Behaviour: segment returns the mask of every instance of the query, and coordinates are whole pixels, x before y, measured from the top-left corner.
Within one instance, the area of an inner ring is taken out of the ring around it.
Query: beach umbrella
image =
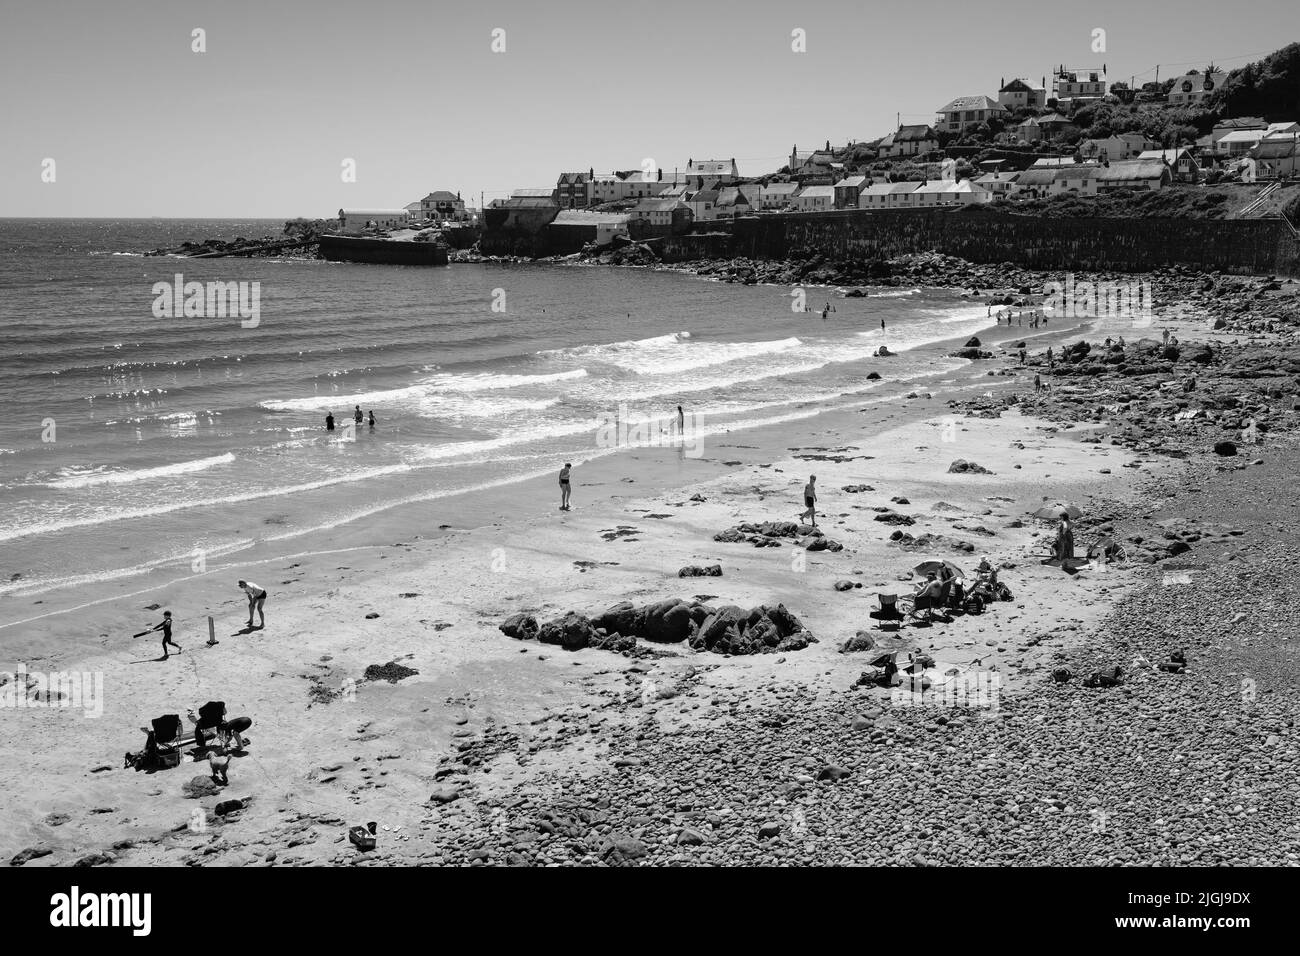
[[[1082,517],[1083,511],[1075,505],[1058,503],[1051,506],[1044,506],[1033,512],[1031,516],[1044,520],[1058,520],[1063,512],[1073,520]]]
[[[946,560],[927,560],[919,564],[913,569],[915,573],[922,575],[927,575],[931,573],[938,573],[941,568],[947,568],[954,576],[964,578],[965,574],[963,570],[951,562]]]

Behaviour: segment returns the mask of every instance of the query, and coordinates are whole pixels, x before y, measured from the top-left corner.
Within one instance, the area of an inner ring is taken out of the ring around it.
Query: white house
[[[993,199],[1010,195],[1020,175],[1018,172],[996,171],[984,175],[976,179],[975,184],[987,192],[991,201]]]
[[[1197,105],[1223,85],[1227,78],[1226,71],[1212,70],[1205,73],[1190,72],[1177,79],[1169,90],[1167,102],[1169,106],[1186,106]]]
[[[652,226],[672,226],[674,210],[681,204],[675,199],[650,198],[652,199],[642,199],[628,213],[629,221],[637,221],[646,223]]]
[[[1294,177],[1298,171],[1297,158],[1300,154],[1300,142],[1295,138],[1278,138],[1263,140],[1250,151],[1248,158],[1254,161],[1254,180],[1280,179]]]
[[[738,168],[734,158],[727,160],[706,160],[696,161],[689,158],[686,173],[687,182],[695,181],[697,185],[701,185],[708,180],[715,180],[719,186],[733,185],[739,177]]]
[[[968,180],[935,180],[921,185],[912,192],[912,204],[917,207],[946,206],[990,202],[993,197],[989,192]]]
[[[1173,177],[1168,165],[1161,160],[1136,159],[1111,163],[1107,166],[1095,168],[1093,188],[1095,192],[1101,194],[1119,189],[1140,190],[1156,190],[1168,185]]]
[[[718,190],[699,190],[690,196],[686,203],[691,210],[693,217],[695,222],[715,220],[720,217],[717,207],[719,196]]]
[[[775,182],[762,187],[762,205],[764,209],[779,209],[790,205],[800,189],[799,183],[781,182]]]
[[[1228,132],[1217,140],[1215,144],[1215,153],[1217,157],[1236,158],[1243,157],[1266,137],[1267,131],[1266,127],[1259,129],[1241,129]]]
[[[970,126],[975,126],[1007,113],[1006,107],[984,95],[958,97],[937,110],[936,126],[940,129],[949,132],[959,132]]]
[[[921,184],[915,181],[904,181],[906,182],[880,183],[868,187],[859,194],[859,208],[876,210],[902,208],[910,208],[915,204],[913,195]]]
[[[627,236],[630,216],[626,214],[612,213],[602,213],[591,211],[562,209],[553,221],[551,225],[564,226],[594,226],[597,232],[596,245],[607,245],[618,236]]]
[[[1017,78],[1008,83],[1004,83],[999,89],[998,102],[1008,110],[1025,109],[1040,109],[1046,106],[1046,91],[1044,87],[1032,87],[1025,79]]]
[[[1071,69],[1061,66],[1054,73],[1053,94],[1061,108],[1069,107],[1072,103],[1100,100],[1106,93],[1107,80],[1105,66],[1101,69]]]
[[[898,130],[882,139],[878,147],[879,155],[883,157],[916,156],[929,153],[940,148],[937,135],[931,126],[924,124],[900,126]]]
[[[410,213],[405,209],[341,209],[338,213],[342,232],[361,232],[370,224],[382,229],[405,226],[410,221]]]
[[[1135,158],[1145,161],[1161,161],[1170,167],[1173,179],[1183,182],[1198,182],[1201,176],[1201,168],[1192,155],[1192,150],[1186,147],[1144,151]]]
[[[835,194],[835,186],[829,186],[821,185],[805,187],[794,199],[793,204],[798,211],[822,211],[834,208]]]
[[[591,187],[592,201],[597,204],[631,199],[647,198],[657,196],[674,184],[653,174],[648,176],[640,169],[595,174],[591,179]]]

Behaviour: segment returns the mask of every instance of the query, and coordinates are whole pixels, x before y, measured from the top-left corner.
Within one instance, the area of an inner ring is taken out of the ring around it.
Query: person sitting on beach
[[[248,627],[252,628],[254,609],[258,613],[260,621],[260,627],[264,629],[265,625],[263,606],[268,594],[266,590],[255,584],[241,579],[237,585],[246,592],[249,602],[249,614]]]
[[[996,589],[998,582],[998,578],[997,571],[986,558],[982,558],[976,572],[976,586],[986,585],[991,589]]]
[[[927,599],[936,603],[943,591],[943,583],[939,578],[938,574],[934,572],[929,572],[926,576],[926,580],[919,585],[915,594],[916,600]]]
[[[571,486],[570,481],[571,463],[566,462],[563,467],[559,475],[559,483],[562,495],[561,510],[570,511],[570,504]]]
[[[809,519],[812,526],[816,528],[816,515],[815,511],[816,497],[816,491],[815,486],[816,476],[812,475],[805,487],[804,491],[805,511],[800,514],[800,519]]]

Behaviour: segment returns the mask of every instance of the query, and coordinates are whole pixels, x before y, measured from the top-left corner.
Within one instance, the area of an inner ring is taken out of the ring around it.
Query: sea
[[[266,543],[285,548],[315,532],[357,527],[387,510],[419,502],[425,514],[454,523],[462,496],[536,479],[662,436],[655,428],[609,430],[609,422],[671,423],[679,405],[699,435],[735,433],[863,397],[965,362],[947,357],[938,345],[988,328],[987,308],[947,290],[881,287],[853,299],[832,288],[803,289],[809,311],[796,311],[790,286],[728,284],[678,272],[573,264],[457,263],[431,268],[257,258],[197,259],[143,254],[185,242],[280,234],[281,220],[0,220],[0,601],[134,575],[199,554],[212,561]],[[243,283],[257,294],[257,321],[234,314],[190,314],[169,307],[176,283]],[[896,357],[874,356],[883,343]],[[357,405],[367,420],[352,426]]]

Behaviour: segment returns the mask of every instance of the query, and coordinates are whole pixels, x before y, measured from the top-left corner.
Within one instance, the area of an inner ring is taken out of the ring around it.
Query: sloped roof
[[[762,192],[766,195],[776,195],[791,194],[798,191],[799,187],[799,183],[781,182],[771,183],[762,187]]]
[[[700,176],[705,175],[711,176],[732,175],[733,160],[703,160],[691,162],[688,168],[688,175]]]
[[[719,193],[715,190],[706,189],[696,192],[691,198],[690,202],[709,202],[717,204],[719,197]]]
[[[582,184],[588,182],[590,178],[588,172],[562,172],[559,176],[557,181],[559,184],[568,185]]]
[[[1075,165],[1075,161],[1073,157],[1067,156],[1062,157],[1043,157],[1034,161],[1030,168],[1057,168],[1067,166]]]
[[[1063,123],[1068,124],[1070,120],[1057,112],[1053,112],[1042,116],[1037,117],[1034,121],[1040,125],[1054,123]]]
[[[582,210],[561,210],[552,223],[562,225],[617,225],[626,224],[628,217],[625,213],[602,212]]]
[[[877,183],[862,191],[864,195],[885,195],[909,193],[915,192],[921,184],[917,180],[891,183]]]
[[[400,209],[354,209],[340,208],[340,214],[349,217],[353,217],[364,216],[369,218],[384,217],[403,217],[408,215],[408,210],[404,208]]]
[[[1031,167],[1020,174],[1017,185],[1022,186],[1042,186],[1049,185],[1054,179],[1059,170],[1055,168],[1035,168]]]
[[[1248,156],[1254,159],[1280,159],[1289,157],[1297,154],[1297,143],[1291,139],[1277,139],[1275,140],[1263,140],[1249,151]]]
[[[983,110],[1006,111],[1004,107],[996,101],[984,95],[958,97],[939,109],[937,112],[944,113],[956,111]]]
[[[862,188],[865,184],[868,178],[864,175],[856,175],[844,179],[834,185],[837,187],[854,188],[852,187]]]
[[[937,139],[937,135],[931,126],[926,124],[902,125],[896,133],[892,134],[892,142],[924,141]]]
[[[1079,179],[1084,180],[1098,178],[1097,173],[1102,167],[1092,165],[1079,164],[1069,167],[1063,167],[1053,170],[1053,181]]]
[[[672,198],[664,199],[660,198],[642,198],[634,208],[634,211],[672,211],[680,204],[678,199]]]
[[[1160,179],[1169,173],[1163,161],[1134,159],[1110,163],[1109,166],[1099,167],[1096,176],[1097,181],[1127,181]]]
[[[798,198],[834,198],[834,186],[808,186],[800,193]]]
[[[1253,129],[1243,129],[1230,132],[1220,138],[1220,142],[1247,142],[1251,143],[1259,141],[1263,139],[1266,132],[1264,128],[1255,128]]]
[[[1143,151],[1135,158],[1139,160],[1152,160],[1172,163],[1177,162],[1182,154],[1187,154],[1190,159],[1192,151],[1186,147],[1171,148],[1158,150],[1147,150]]]
[[[1018,182],[1021,174],[1017,172],[1013,172],[1005,175],[998,173],[989,173],[977,178],[975,182],[981,185],[995,183],[1014,183]]]
[[[459,197],[449,191],[441,190],[430,193],[420,201],[433,203],[442,202],[456,202],[461,201]]]
[[[1033,92],[1033,88],[1031,87],[1022,79],[1017,78],[1012,80],[1000,89],[999,92]]]
[[[511,193],[510,198],[552,198],[554,191],[554,187],[527,187],[514,189]]]

